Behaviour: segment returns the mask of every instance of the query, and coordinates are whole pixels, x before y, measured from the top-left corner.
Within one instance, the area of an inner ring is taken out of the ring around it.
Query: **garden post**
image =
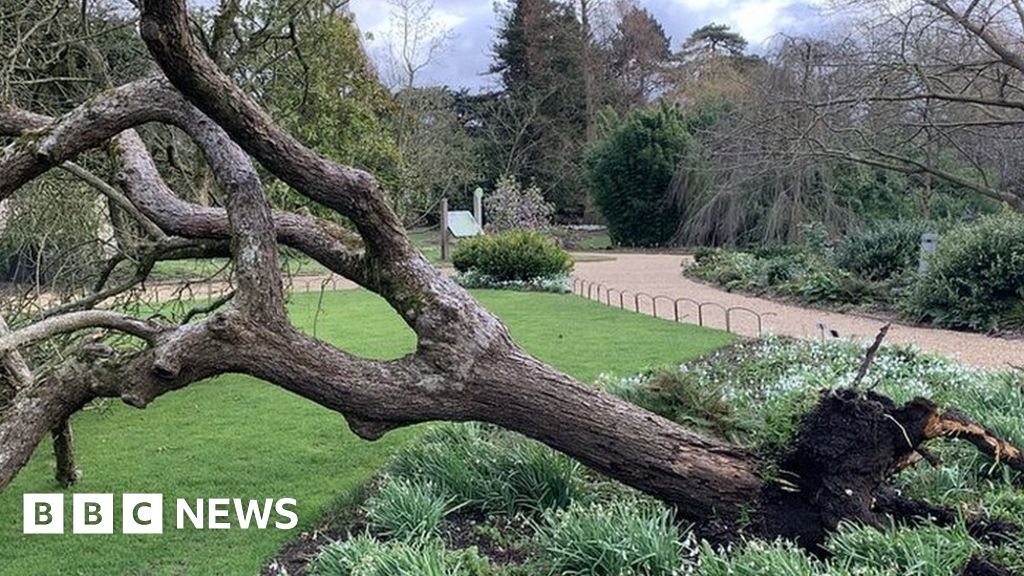
[[[441,200],[440,223],[440,232],[441,236],[440,240],[441,250],[441,260],[446,262],[449,258],[449,250],[448,223],[448,201],[446,198]]]
[[[929,258],[931,254],[935,252],[939,237],[937,233],[931,232],[922,233],[920,247],[919,272],[924,273],[928,271],[929,267]]]
[[[482,206],[483,192],[482,188],[478,187],[474,190],[473,203],[473,208],[474,218],[482,229],[484,224],[483,219],[483,208]]]

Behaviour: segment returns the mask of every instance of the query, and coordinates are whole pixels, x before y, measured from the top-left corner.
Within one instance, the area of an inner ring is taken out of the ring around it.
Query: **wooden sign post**
[[[450,241],[452,237],[459,239],[484,235],[483,230],[478,221],[470,211],[449,211],[448,199],[442,199],[440,212],[441,258],[444,262],[450,259]]]
[[[446,198],[441,201],[440,225],[441,243],[441,260],[446,262],[449,258],[449,254],[450,250],[449,245],[449,237],[448,206],[448,201]]]

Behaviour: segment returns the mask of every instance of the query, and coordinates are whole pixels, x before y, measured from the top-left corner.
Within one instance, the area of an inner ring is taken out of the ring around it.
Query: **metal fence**
[[[761,336],[764,332],[766,319],[776,314],[770,312],[760,313],[746,306],[725,306],[717,302],[703,301],[685,297],[674,298],[669,296],[639,291],[622,290],[599,283],[576,277],[571,277],[571,287],[573,294],[613,307],[674,321],[694,324],[704,327],[718,328],[733,333],[742,334],[737,327],[746,319],[751,327],[750,336]],[[146,297],[158,301],[164,301],[177,299],[210,301],[223,296],[233,290],[231,279],[205,279],[199,281],[152,284],[142,289]],[[346,289],[356,287],[351,281],[336,275],[285,278],[285,290],[290,293],[305,293]]]
[[[684,322],[740,334],[739,325],[748,324],[751,328],[749,336],[762,336],[765,329],[766,319],[776,314],[769,312],[761,313],[745,306],[727,306],[711,301],[701,301],[685,297],[674,298],[664,295],[622,290],[599,283],[572,276],[572,292],[577,295],[609,306],[679,322]],[[293,293],[301,293],[337,290],[354,287],[351,282],[336,275],[320,277],[295,277],[286,279],[286,291]],[[206,282],[202,284],[191,286],[193,295],[198,296],[204,292],[208,300],[228,292],[231,288],[229,282]]]
[[[761,313],[744,306],[725,306],[715,302],[701,301],[684,297],[678,298],[657,294],[621,290],[599,283],[572,276],[572,292],[577,295],[609,306],[666,319],[711,327],[722,328],[734,334],[738,316],[744,316],[752,320],[756,326],[755,336],[761,336],[764,331],[765,319],[776,314],[770,312]],[[713,326],[711,320],[716,316],[723,319],[724,326]],[[661,304],[664,314],[659,314],[659,301]],[[696,322],[692,321],[695,313]],[[711,313],[712,309],[719,314]]]

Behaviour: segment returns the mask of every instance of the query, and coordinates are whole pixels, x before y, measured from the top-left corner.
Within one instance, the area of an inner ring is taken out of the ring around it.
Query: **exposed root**
[[[868,349],[857,374],[850,386],[852,388],[857,388],[866,375],[892,324],[887,322],[880,330],[871,346]]]
[[[1021,451],[989,430],[954,411],[941,413],[933,402],[923,398],[917,398],[900,407],[883,395],[851,389],[825,391],[814,410],[803,418],[799,433],[789,452],[779,460],[779,477],[766,484],[762,497],[761,530],[765,536],[791,538],[812,551],[825,553],[821,546],[828,534],[845,520],[883,528],[893,520],[900,522],[929,521],[939,525],[950,525],[964,518],[972,535],[980,540],[998,542],[1011,538],[1021,530],[1013,523],[966,515],[959,512],[904,498],[886,484],[895,473],[923,459],[937,466],[941,462],[922,445],[932,439],[965,439],[997,461],[1017,469],[1024,469]]]
[[[1020,449],[1001,438],[990,430],[955,411],[948,411],[940,415],[937,411],[932,416],[927,424],[924,432],[928,439],[943,438],[963,439],[969,441],[980,451],[992,457],[997,463],[1001,463],[1017,470],[1024,471],[1024,456]]]

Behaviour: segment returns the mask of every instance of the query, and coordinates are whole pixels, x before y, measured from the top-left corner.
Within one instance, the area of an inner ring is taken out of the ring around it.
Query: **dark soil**
[[[779,459],[778,480],[767,483],[762,498],[759,532],[761,536],[790,538],[820,556],[828,556],[822,546],[827,536],[843,520],[884,528],[892,520],[903,523],[930,522],[941,526],[952,525],[961,519],[958,512],[905,498],[887,484],[914,452],[921,451],[930,417],[936,413],[936,406],[927,399],[917,398],[901,406],[886,397],[867,391],[846,389],[824,391],[815,409],[802,419],[800,431],[789,452]],[[998,543],[1008,541],[1022,530],[1014,522],[978,517],[966,519],[970,534],[981,542]],[[1008,571],[981,557],[975,557],[960,571],[961,576],[1010,575]]]
[[[527,561],[531,555],[519,546],[532,531],[525,520],[503,516],[488,517],[482,511],[458,511],[446,519],[444,538],[449,549],[465,549],[475,546],[482,555],[490,559],[492,563],[498,566],[519,565]],[[501,535],[500,539],[494,539],[497,534]]]
[[[979,557],[974,557],[968,563],[960,572],[958,576],[1013,576],[1011,572],[990,562],[989,560]]]
[[[507,566],[523,564],[530,559],[530,553],[518,546],[532,533],[528,520],[501,516],[489,517],[479,510],[460,510],[448,516],[445,520],[442,536],[448,549],[459,550],[474,547],[495,566]],[[357,508],[340,526],[324,527],[313,532],[304,532],[283,547],[271,561],[266,564],[261,572],[261,576],[276,576],[280,573],[286,573],[290,576],[304,576],[308,574],[307,569],[322,547],[337,542],[345,541],[353,535],[368,532],[381,540],[387,540],[380,534],[376,534],[368,525],[361,508]],[[376,482],[372,482],[371,490],[376,488]]]
[[[315,558],[321,548],[331,543],[348,539],[351,528],[333,528],[311,532],[303,532],[294,540],[285,545],[270,562],[266,564],[261,572],[261,576],[276,576],[280,574],[287,574],[291,576],[303,576],[307,574],[306,569]]]
[[[843,519],[881,527],[888,516],[875,508],[876,498],[900,463],[924,441],[924,428],[936,407],[928,400],[916,399],[903,406],[896,406],[888,397],[848,389],[825,391],[813,411],[803,418],[800,431],[789,452],[779,460],[779,481],[767,483],[762,502],[762,530],[768,535],[790,538],[812,551],[818,548]]]

